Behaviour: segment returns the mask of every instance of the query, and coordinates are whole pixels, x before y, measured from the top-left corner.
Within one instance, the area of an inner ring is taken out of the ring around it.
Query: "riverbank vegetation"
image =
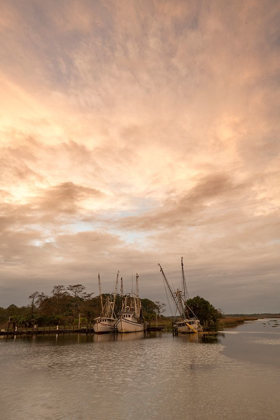
[[[79,284],[66,286],[61,285],[55,286],[49,296],[43,293],[35,292],[29,296],[29,304],[20,308],[13,304],[5,309],[0,307],[0,327],[9,329],[51,327],[61,326],[71,328],[79,327],[82,325],[89,329],[93,325],[94,319],[100,315],[101,309],[100,296],[93,297],[93,293],[87,293],[85,286]],[[162,304],[158,301],[158,305],[154,302],[148,299],[141,299],[143,315],[144,318],[148,321],[156,317],[156,314],[160,313]],[[116,295],[116,301],[115,310],[117,314],[121,308],[122,299],[120,295]],[[107,298],[108,294],[103,294],[103,298]]]
[[[50,296],[37,291],[29,296],[29,304],[20,308],[13,304],[6,308],[0,308],[0,329],[16,330],[27,328],[51,328],[56,327],[74,329],[82,326],[86,328],[92,328],[95,318],[99,316],[101,311],[100,297],[87,292],[85,286],[78,284],[66,287],[62,285],[54,286]],[[216,309],[212,304],[200,296],[197,296],[187,301],[187,305],[190,315],[195,313],[206,331],[226,327],[236,326],[247,320],[253,320],[259,317],[280,316],[280,314],[275,315],[269,314],[255,314],[251,316],[242,314],[227,316],[223,315],[221,310]],[[141,300],[143,317],[152,326],[158,326],[168,330],[172,329],[172,325],[174,321],[178,320],[178,317],[168,317],[164,316],[165,308],[165,304],[159,301],[154,301],[146,298]],[[120,311],[122,303],[122,299],[119,293],[116,297],[115,310],[116,314]],[[105,299],[110,295],[104,294]]]
[[[195,297],[187,300],[187,307],[196,315],[204,329],[208,330],[209,329],[216,329],[219,323],[219,321],[222,317],[222,311],[217,309],[208,301],[200,296]]]

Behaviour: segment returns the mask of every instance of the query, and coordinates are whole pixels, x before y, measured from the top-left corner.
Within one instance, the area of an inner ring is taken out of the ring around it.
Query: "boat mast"
[[[139,280],[139,276],[136,272],[136,290],[135,307],[135,311],[136,315],[139,319],[140,316],[141,310],[141,301],[139,295],[139,285],[138,278]]]
[[[187,300],[189,297],[187,287],[185,276],[184,270],[183,257],[181,257],[181,261],[182,275],[182,286],[183,296],[184,300]]]
[[[186,280],[185,276],[184,269],[183,257],[181,257],[181,261],[182,275],[182,282],[183,298],[184,306],[185,306],[184,310],[186,318],[189,318],[189,310],[186,302],[189,298],[189,294],[188,292]]]
[[[116,282],[115,286],[114,297],[112,309],[112,317],[114,312],[115,307],[116,297],[118,284],[119,272],[118,270],[117,275]]]
[[[99,292],[100,298],[101,308],[101,312],[103,315],[103,309],[104,311],[103,305],[103,301],[101,289],[101,284],[100,275],[98,272],[98,278]]]
[[[181,313],[182,318],[185,318],[186,314],[185,316],[185,300],[183,298],[182,293],[178,288],[175,293],[174,293],[177,299],[180,310],[180,315]]]
[[[181,311],[179,303],[175,296],[176,296],[172,290],[171,286],[170,285],[162,268],[160,264],[158,263],[161,272],[164,280],[166,284],[170,294],[180,315],[182,315],[181,312],[183,311]]]
[[[138,282],[139,276],[136,272],[136,295],[138,299],[139,297],[139,283]]]

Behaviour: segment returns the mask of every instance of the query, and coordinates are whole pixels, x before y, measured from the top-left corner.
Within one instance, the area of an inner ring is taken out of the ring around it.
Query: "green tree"
[[[187,300],[187,309],[194,313],[197,316],[204,328],[212,328],[217,326],[219,320],[222,316],[221,311],[216,309],[210,302],[199,296]]]
[[[152,301],[146,298],[142,299],[141,298],[142,313],[143,317],[148,321],[149,321],[155,318],[155,310],[159,309],[158,308],[156,304]]]
[[[75,284],[77,285],[69,285],[66,289],[70,292],[71,298],[71,302],[72,314],[74,318],[77,318],[79,313],[83,312],[82,311],[83,304],[84,302],[89,300],[93,294],[94,293],[86,293],[85,290],[85,286],[84,286],[80,284]]]
[[[32,315],[35,311],[36,307],[36,302],[39,295],[39,292],[37,291],[35,292],[29,296],[29,299],[31,303],[30,302],[31,313]]]

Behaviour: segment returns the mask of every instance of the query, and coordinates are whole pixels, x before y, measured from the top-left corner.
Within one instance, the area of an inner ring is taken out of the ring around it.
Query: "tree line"
[[[7,323],[12,328],[31,328],[38,327],[69,326],[74,328],[81,324],[89,328],[93,325],[94,319],[100,315],[101,309],[100,297],[86,291],[86,287],[80,284],[66,286],[60,285],[54,286],[50,296],[43,293],[35,292],[29,296],[29,302],[28,306],[18,307],[12,304],[6,309],[0,307],[0,323],[2,326]],[[186,305],[197,317],[205,328],[214,328],[218,323],[222,315],[221,310],[217,310],[212,304],[200,296],[195,297],[187,300]],[[165,312],[165,304],[159,301],[153,301],[146,298],[141,300],[142,308],[142,314],[146,321],[151,321]],[[116,296],[115,313],[117,314],[121,310],[122,302],[122,298],[118,293]],[[102,294],[105,299],[110,294]]]
[[[0,307],[0,325],[9,322],[14,328],[26,327],[28,328],[36,326],[40,327],[57,326],[78,326],[79,322],[89,327],[93,324],[95,318],[100,315],[101,309],[100,297],[86,291],[86,287],[80,284],[66,286],[60,285],[54,286],[50,295],[36,291],[29,296],[29,304],[20,308],[13,304],[5,309]],[[159,302],[154,302],[148,299],[141,299],[143,316],[148,320],[152,319],[158,314],[163,313],[165,304]],[[115,313],[117,314],[121,309],[122,299],[119,293],[116,297]],[[106,298],[110,294],[102,294]]]

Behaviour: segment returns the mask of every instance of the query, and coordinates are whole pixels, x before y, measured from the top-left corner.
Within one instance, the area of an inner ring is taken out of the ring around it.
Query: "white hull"
[[[147,329],[146,323],[141,323],[134,321],[126,319],[120,318],[117,322],[117,331],[120,333],[132,333],[144,331]]]
[[[178,333],[187,334],[201,332],[203,331],[203,329],[199,321],[200,320],[192,320],[186,319],[182,321],[181,321],[176,324],[176,328],[178,332]]]
[[[93,327],[96,334],[101,334],[115,332],[116,330],[116,321],[118,320],[111,320],[106,321],[106,319],[102,321],[99,319],[97,319],[97,321],[94,325]]]

